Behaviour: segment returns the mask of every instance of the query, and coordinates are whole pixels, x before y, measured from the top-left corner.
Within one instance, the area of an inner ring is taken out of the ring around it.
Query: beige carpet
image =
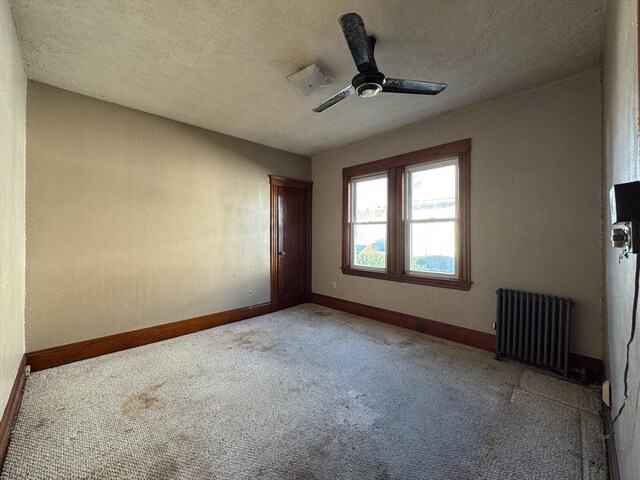
[[[1,479],[431,479],[606,479],[607,470],[595,392],[511,363],[494,361],[492,354],[443,342],[425,335],[309,304],[280,312],[143,347],[32,374],[27,381],[25,394]]]

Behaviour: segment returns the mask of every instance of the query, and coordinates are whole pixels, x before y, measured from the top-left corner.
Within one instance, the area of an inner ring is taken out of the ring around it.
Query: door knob
[[[278,252],[279,257],[280,256],[284,255],[284,252]]]

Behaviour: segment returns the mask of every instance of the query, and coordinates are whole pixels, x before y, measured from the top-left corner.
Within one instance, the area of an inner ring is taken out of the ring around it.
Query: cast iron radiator
[[[498,289],[497,294],[496,339],[496,353],[498,360],[507,357],[555,371],[567,377],[569,364],[569,348],[571,313],[574,304],[572,300],[558,297],[505,289]]]

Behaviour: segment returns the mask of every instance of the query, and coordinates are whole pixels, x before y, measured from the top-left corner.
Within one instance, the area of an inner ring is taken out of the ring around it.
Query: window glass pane
[[[353,265],[358,266],[381,268],[386,268],[386,240],[387,228],[386,224],[375,224],[373,225],[354,225]]]
[[[387,178],[385,177],[371,179],[360,179],[353,182],[354,186],[353,191],[355,202],[355,216],[354,221],[358,223],[365,222],[387,222]]]
[[[410,271],[446,274],[455,274],[456,270],[455,259],[455,222],[433,222],[412,224],[410,234]]]
[[[410,218],[414,220],[423,219],[455,218],[456,210],[455,206],[456,194],[456,165],[447,165],[445,166],[410,172],[409,179],[410,196],[411,202]]]

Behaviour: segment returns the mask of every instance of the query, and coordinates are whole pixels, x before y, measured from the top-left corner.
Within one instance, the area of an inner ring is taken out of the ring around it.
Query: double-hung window
[[[377,175],[355,178],[351,182],[351,188],[354,193],[352,197],[351,208],[351,263],[358,268],[384,270],[386,266],[387,222],[387,173]]]
[[[342,271],[346,274],[465,290],[470,288],[469,182],[471,140],[461,141],[343,169],[343,242]]]
[[[458,172],[458,159],[447,160],[406,168],[406,230],[405,234],[406,270],[412,274],[418,274],[444,278],[455,278],[457,273],[457,242]]]

